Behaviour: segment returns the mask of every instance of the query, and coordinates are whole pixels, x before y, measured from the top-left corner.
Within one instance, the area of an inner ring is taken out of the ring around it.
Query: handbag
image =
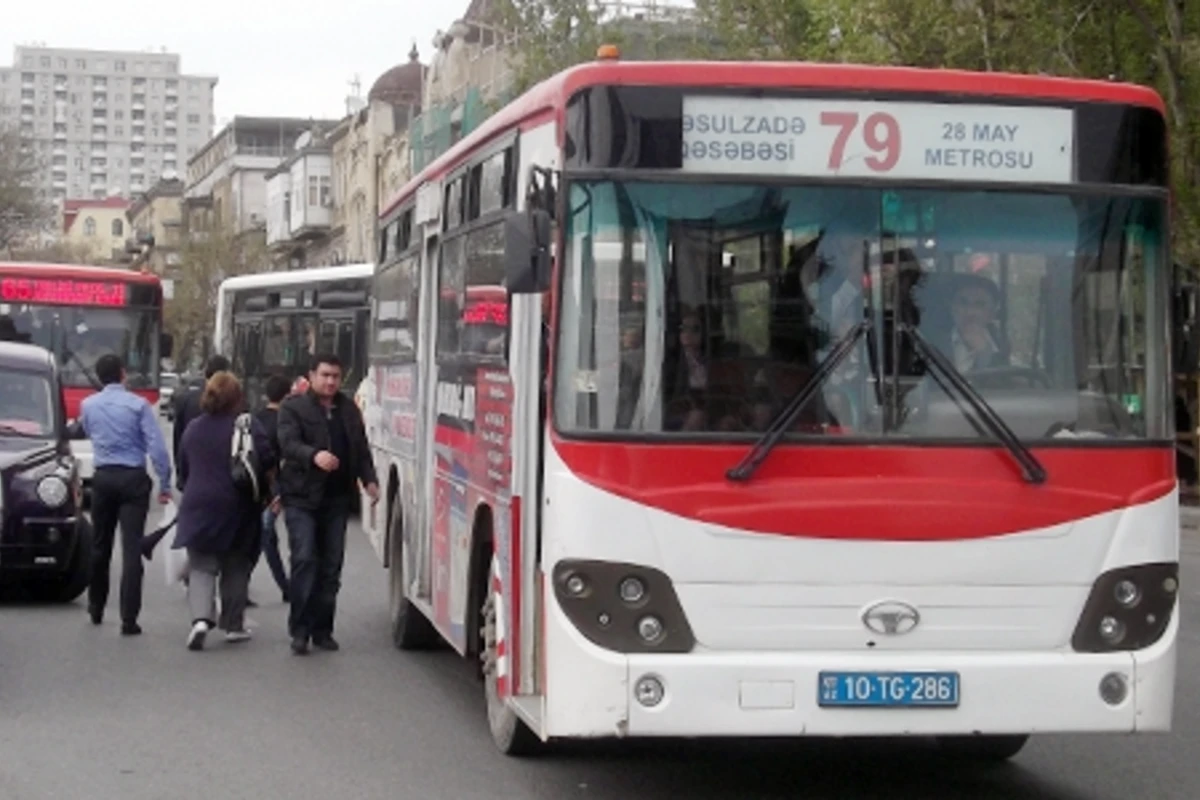
[[[262,493],[260,483],[261,467],[257,454],[254,449],[251,428],[251,417],[249,413],[242,413],[236,418],[231,446],[231,474],[235,487],[256,502],[262,502]]]

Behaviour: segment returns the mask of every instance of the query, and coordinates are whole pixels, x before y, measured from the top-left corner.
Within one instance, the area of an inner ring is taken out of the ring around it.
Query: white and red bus
[[[161,359],[171,357],[172,338],[163,332],[163,289],[158,275],[116,268],[47,264],[0,262],[0,338],[33,343],[52,351],[58,359],[63,380],[67,415],[70,420],[77,418],[82,400],[98,388],[93,366],[100,356],[110,352],[121,356],[127,367],[127,387],[157,406],[160,385]],[[78,458],[85,485],[89,484],[93,471],[91,445],[87,440],[72,441],[72,450]]]
[[[405,649],[442,641],[482,663],[489,727],[502,750],[515,753],[552,738],[675,736],[933,736],[954,753],[1007,759],[1035,732],[1163,732],[1171,726],[1178,631],[1178,500],[1172,451],[1166,129],[1161,98],[1142,86],[1040,77],[805,63],[624,63],[608,58],[559,73],[516,99],[418,175],[381,219],[368,417],[386,501],[364,524],[390,575],[394,641]],[[499,284],[507,288],[504,345],[474,350],[466,316],[472,287]]]

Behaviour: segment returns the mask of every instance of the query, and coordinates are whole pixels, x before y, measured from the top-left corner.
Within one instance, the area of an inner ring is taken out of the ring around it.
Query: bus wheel
[[[981,762],[1001,762],[1009,760],[1018,754],[1028,741],[1029,735],[996,735],[992,736],[981,735],[975,736],[938,737],[938,748],[952,757]]]
[[[388,524],[390,559],[389,577],[390,613],[393,642],[397,648],[406,650],[429,649],[438,642],[438,634],[423,613],[410,602],[405,593],[405,583],[410,573],[406,568],[406,556],[403,545],[403,533],[401,521],[400,501],[397,497],[393,502]]]
[[[480,650],[488,723],[493,740],[503,754],[513,756],[533,755],[540,750],[541,742],[534,733],[501,698],[499,686],[503,676],[501,658],[508,659],[498,654],[498,647],[505,630],[500,596],[496,588],[496,581],[490,577],[498,574],[498,565],[493,555],[486,599],[482,607],[480,633],[483,642]]]

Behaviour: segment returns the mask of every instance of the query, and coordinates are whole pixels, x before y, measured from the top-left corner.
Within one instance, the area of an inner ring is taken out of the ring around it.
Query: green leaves
[[[47,226],[52,216],[52,207],[43,201],[36,184],[39,174],[40,163],[31,147],[24,144],[16,130],[0,128],[0,249],[7,249],[18,243],[23,236],[37,231]]]

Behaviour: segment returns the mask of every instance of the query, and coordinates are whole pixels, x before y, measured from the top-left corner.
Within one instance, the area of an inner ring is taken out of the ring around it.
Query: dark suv
[[[71,455],[61,383],[53,356],[47,350],[28,344],[0,342],[0,583],[18,583],[36,599],[60,602],[72,602],[88,587],[91,551],[91,526],[80,511],[81,483],[75,458]]]

